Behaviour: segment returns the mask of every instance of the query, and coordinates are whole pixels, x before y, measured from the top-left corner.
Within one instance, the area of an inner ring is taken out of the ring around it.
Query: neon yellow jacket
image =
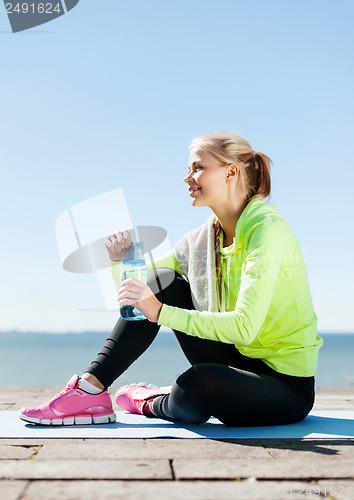
[[[313,376],[316,370],[318,351],[324,341],[317,335],[317,318],[314,311],[303,257],[299,244],[289,225],[279,214],[278,210],[257,197],[248,203],[237,223],[234,244],[223,250],[221,241],[223,300],[219,305],[219,312],[187,310],[163,304],[157,324],[181,331],[193,336],[234,344],[241,354],[254,358],[259,358],[278,372],[301,377]],[[155,262],[154,268],[168,267],[183,274],[173,251]],[[120,284],[120,263],[111,262],[113,276],[118,290]]]

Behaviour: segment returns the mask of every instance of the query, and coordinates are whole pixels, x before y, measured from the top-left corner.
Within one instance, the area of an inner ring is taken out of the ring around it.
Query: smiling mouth
[[[191,188],[189,189],[190,193],[191,194],[195,193],[197,191],[201,190],[200,186],[199,188]]]

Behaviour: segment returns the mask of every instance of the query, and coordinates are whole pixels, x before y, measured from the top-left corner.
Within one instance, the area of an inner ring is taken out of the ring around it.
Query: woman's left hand
[[[163,304],[157,299],[149,287],[135,278],[131,278],[122,282],[118,292],[118,303],[120,308],[127,305],[131,305],[139,309],[149,321],[157,323],[161,309]]]

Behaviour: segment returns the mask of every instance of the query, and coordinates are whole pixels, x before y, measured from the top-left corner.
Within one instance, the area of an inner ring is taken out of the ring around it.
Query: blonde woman
[[[303,420],[313,407],[317,356],[322,340],[317,333],[317,319],[314,311],[301,249],[293,232],[278,210],[263,201],[271,195],[270,160],[265,154],[254,151],[246,140],[234,133],[214,133],[195,138],[190,147],[189,169],[185,178],[192,205],[196,207],[207,206],[214,212],[201,227],[186,234],[176,245],[172,253],[150,267],[148,285],[132,278],[120,283],[120,264],[131,243],[129,232],[119,232],[106,239],[106,246],[111,260],[113,276],[117,285],[119,306],[135,305],[148,319],[134,322],[119,320],[98,357],[81,377],[73,376],[65,389],[50,401],[38,407],[21,409],[20,418],[36,424],[104,423],[115,421],[115,416],[107,389],[152,343],[161,325],[172,329],[191,367],[177,378],[172,387],[157,388],[143,384],[132,384],[119,389],[115,396],[118,405],[129,412],[186,423],[201,424],[213,416],[228,426],[257,426],[287,424]]]

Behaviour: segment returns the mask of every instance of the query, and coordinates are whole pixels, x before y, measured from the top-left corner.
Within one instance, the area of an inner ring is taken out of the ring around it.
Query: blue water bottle
[[[131,278],[136,278],[146,285],[147,281],[148,269],[144,259],[143,248],[143,243],[139,242],[132,245],[124,256],[122,265],[121,266],[121,281]],[[131,305],[127,305],[120,308],[120,314],[123,320],[133,321],[138,320],[145,320],[146,318],[139,309]]]

